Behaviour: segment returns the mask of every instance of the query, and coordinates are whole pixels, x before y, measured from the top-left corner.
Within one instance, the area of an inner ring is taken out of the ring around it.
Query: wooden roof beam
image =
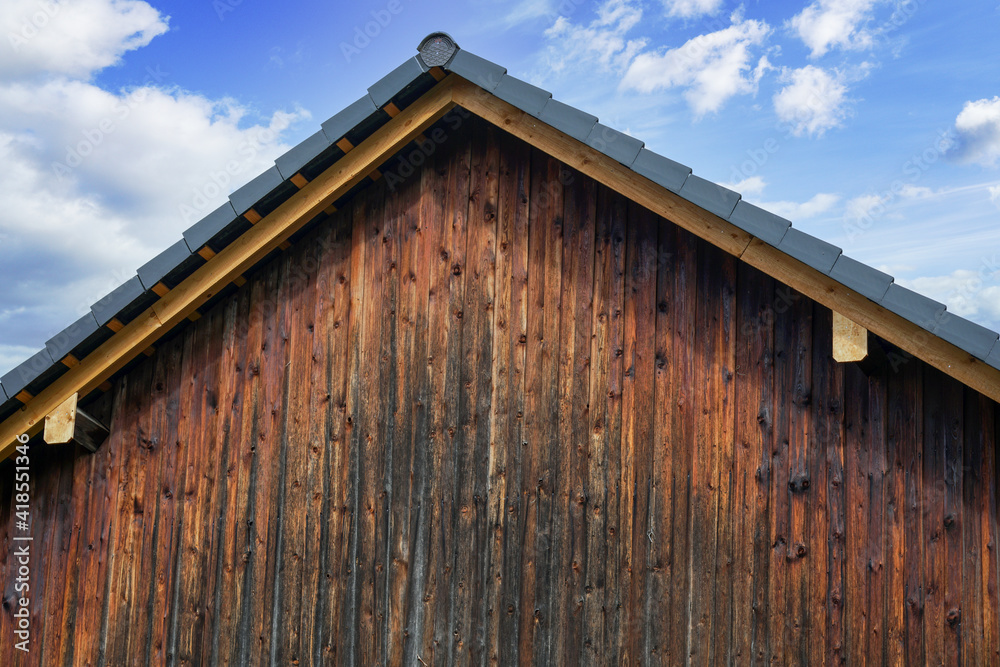
[[[110,434],[108,427],[78,407],[79,393],[73,393],[51,413],[45,417],[44,440],[48,444],[55,444],[76,443],[94,453]]]
[[[868,355],[868,330],[854,322],[837,311],[833,311],[832,326],[833,330],[832,343],[832,356],[836,362],[856,362],[864,360]]]

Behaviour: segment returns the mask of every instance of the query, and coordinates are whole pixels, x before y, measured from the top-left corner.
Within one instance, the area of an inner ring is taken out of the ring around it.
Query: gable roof
[[[17,434],[38,432],[46,416],[75,391],[86,397],[159,340],[235,289],[244,273],[265,262],[380,175],[377,170],[457,104],[504,129],[810,297],[995,400],[1000,401],[1000,334],[951,313],[942,304],[895,284],[892,277],[842,254],[841,249],[792,227],[791,222],[742,200],[739,194],[693,174],[691,169],[644,147],[643,142],[600,123],[597,117],[554,99],[550,93],[507,74],[505,68],[457,47],[446,34],[436,32],[421,43],[421,51],[372,85],[365,95],[323,123],[321,129],[277,159],[275,165],[232,193],[228,201],[183,232],[183,238],[138,269],[138,273],[93,305],[92,310],[45,343],[46,347],[0,378],[0,459],[8,457]]]

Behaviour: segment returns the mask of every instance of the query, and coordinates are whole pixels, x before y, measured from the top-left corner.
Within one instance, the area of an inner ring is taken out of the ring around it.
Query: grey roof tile
[[[446,68],[486,90],[492,92],[498,85],[507,69],[467,51],[459,50],[448,64]]]
[[[331,141],[321,129],[292,148],[276,160],[275,164],[281,175],[285,179],[291,178],[307,164],[317,157],[331,145]]]
[[[829,275],[836,280],[876,303],[880,302],[893,281],[893,277],[845,255],[840,255]]]
[[[551,98],[538,115],[539,119],[568,135],[585,143],[598,120],[597,117],[587,113]]]
[[[250,209],[263,197],[282,184],[284,180],[277,167],[271,167],[238,189],[230,195],[230,200],[236,213],[241,215]]]
[[[737,204],[729,219],[732,224],[773,246],[777,247],[791,226],[791,222],[783,218],[749,203],[742,199]]]
[[[894,283],[889,287],[879,304],[894,313],[903,317],[929,331],[933,331],[945,310],[945,305],[935,301]]]
[[[2,382],[0,382],[0,398],[4,401],[8,400],[9,398],[4,387],[2,386]]]
[[[986,359],[998,339],[997,333],[957,315],[946,312],[939,319],[939,323],[934,333],[945,340],[981,359]]]
[[[408,60],[368,88],[368,93],[375,106],[380,108],[390,101],[393,97],[427,70],[425,66],[418,57],[414,56]]]
[[[688,167],[647,149],[643,147],[631,165],[632,170],[675,193],[679,193],[692,170]]]
[[[740,199],[740,194],[693,174],[688,177],[679,193],[684,198],[724,219],[729,218]]]
[[[842,252],[840,248],[794,228],[790,227],[777,247],[789,255],[825,274],[829,273]]]
[[[189,258],[192,253],[183,239],[175,243],[138,269],[137,274],[145,289],[150,289],[159,282],[168,274]]]
[[[342,138],[356,126],[378,110],[370,96],[366,94],[324,122],[321,127],[330,142],[335,142]]]
[[[75,348],[96,332],[100,327],[92,312],[88,312],[75,322],[48,340],[45,345],[52,359],[56,361],[61,360]]]
[[[106,324],[120,312],[145,294],[145,290],[138,276],[133,277],[115,289],[90,307],[98,324],[102,326]]]
[[[53,360],[46,349],[42,349],[4,375],[0,380],[4,387],[6,392],[15,396],[19,393],[53,365]]]
[[[235,221],[238,216],[231,202],[227,201],[217,209],[210,213],[183,233],[183,236],[191,251],[196,252],[204,246],[211,239]]]
[[[551,93],[509,75],[505,74],[493,92],[499,98],[507,102],[533,116],[537,116],[545,106],[551,97]]]
[[[644,146],[644,142],[597,122],[587,139],[587,144],[608,156],[627,166],[632,164]]]
[[[993,347],[985,360],[988,364],[997,369],[1000,370],[1000,341],[996,342]]]

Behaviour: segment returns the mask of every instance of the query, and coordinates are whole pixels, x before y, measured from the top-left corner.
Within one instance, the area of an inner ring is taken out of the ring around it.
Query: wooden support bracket
[[[833,358],[838,362],[855,362],[864,360],[868,355],[868,330],[838,312],[833,310]]]
[[[78,408],[79,393],[74,393],[45,418],[44,433],[44,439],[47,444],[77,443],[92,452],[96,451],[109,435],[109,429],[98,420]]]

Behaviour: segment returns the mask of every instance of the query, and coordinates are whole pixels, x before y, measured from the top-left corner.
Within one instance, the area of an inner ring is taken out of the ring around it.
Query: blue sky
[[[738,3],[725,0],[408,1],[271,3],[231,0],[167,3],[126,0],[6,0],[0,7],[0,320],[0,374],[22,361],[216,205],[407,57],[429,32],[444,30],[467,48],[646,142],[647,146],[693,168],[698,175],[730,185],[750,200],[791,219],[796,226],[844,248],[846,253],[897,276],[896,281],[948,304],[949,310],[1000,330],[1000,39],[998,0],[946,3],[929,0],[830,0]]]

